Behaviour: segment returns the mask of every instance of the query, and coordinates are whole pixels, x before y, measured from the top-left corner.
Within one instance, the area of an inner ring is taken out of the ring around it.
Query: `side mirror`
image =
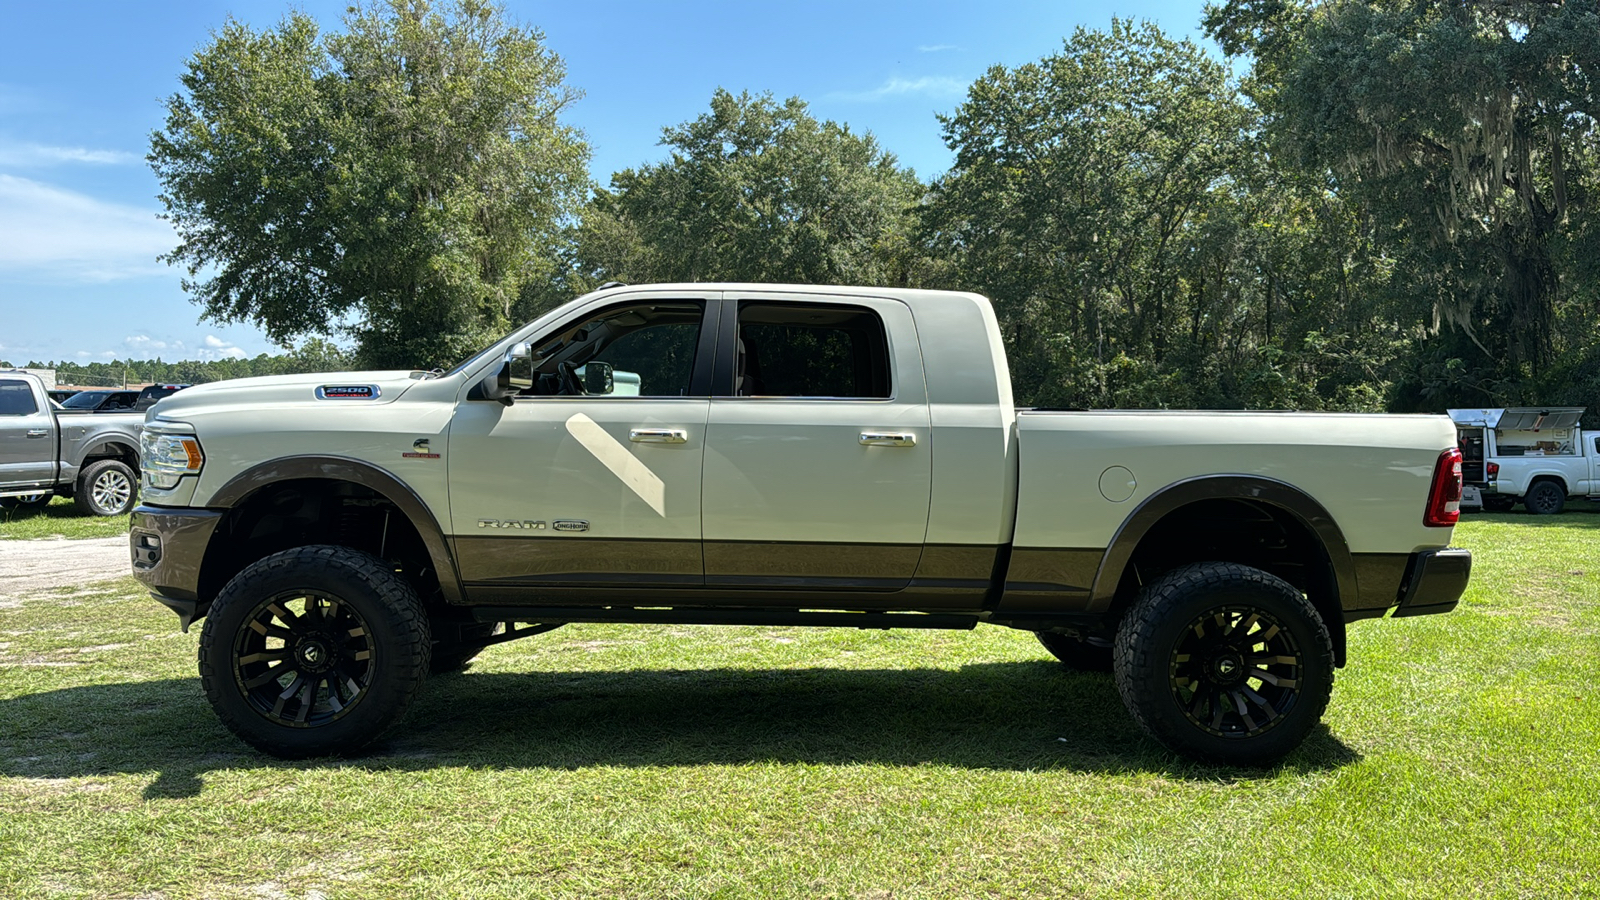
[[[586,394],[610,394],[614,392],[613,366],[609,363],[598,361],[590,361],[584,365],[584,389]]]
[[[512,381],[513,366],[516,361],[531,359],[530,346],[527,342],[514,345],[507,351],[502,365],[485,377],[480,383],[475,393],[482,399],[497,401],[505,405],[511,405],[517,390]]]

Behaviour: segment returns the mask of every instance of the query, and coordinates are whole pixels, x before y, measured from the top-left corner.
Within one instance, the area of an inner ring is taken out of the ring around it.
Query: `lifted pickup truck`
[[[693,284],[603,288],[548,314],[445,373],[384,372],[249,379],[195,387],[166,399],[145,424],[145,500],[130,520],[133,573],[187,625],[205,615],[198,657],[204,691],[224,723],[255,747],[286,758],[356,750],[399,719],[432,671],[457,669],[486,645],[579,621],[968,629],[982,622],[1033,631],[1069,667],[1109,670],[1136,722],[1169,748],[1201,759],[1259,765],[1291,752],[1323,715],[1351,620],[1445,612],[1455,607],[1470,574],[1469,552],[1448,548],[1462,486],[1454,429],[1444,416],[1015,410],[997,322],[987,299],[972,294],[868,288]]]
[[[57,408],[49,398],[44,383],[32,373],[0,370],[0,506],[11,507],[42,505],[53,495],[72,496],[81,512],[101,516],[126,515],[137,500],[139,435],[144,414],[74,413]]]

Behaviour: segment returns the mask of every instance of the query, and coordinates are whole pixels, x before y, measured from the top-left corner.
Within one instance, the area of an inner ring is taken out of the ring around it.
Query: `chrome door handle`
[[[31,429],[26,432],[26,437],[31,438],[38,438],[47,437],[49,433],[48,430],[42,429]]]
[[[631,442],[650,443],[684,443],[687,439],[687,433],[686,429],[666,428],[634,428],[629,431]]]
[[[905,447],[914,446],[916,442],[915,434],[900,432],[882,432],[869,431],[859,433],[859,443],[863,445],[872,445]]]

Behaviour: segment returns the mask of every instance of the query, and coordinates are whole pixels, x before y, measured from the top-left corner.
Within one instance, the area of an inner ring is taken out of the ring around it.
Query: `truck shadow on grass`
[[[933,765],[1006,770],[1064,769],[1087,772],[1149,771],[1187,780],[1252,779],[1283,771],[1309,772],[1338,768],[1361,758],[1322,725],[1276,769],[1257,770],[1197,765],[1172,755],[1144,736],[1124,710],[1109,676],[1067,673],[1051,662],[1006,662],[945,669],[636,670],[588,672],[470,673],[432,678],[406,721],[357,758],[285,762],[254,752],[215,720],[195,678],[68,688],[0,701],[0,776],[42,778],[80,777],[111,772],[159,772],[145,799],[195,796],[209,770],[246,767],[308,768],[353,766],[368,770],[416,771],[457,766],[508,768],[659,767],[754,763]]]

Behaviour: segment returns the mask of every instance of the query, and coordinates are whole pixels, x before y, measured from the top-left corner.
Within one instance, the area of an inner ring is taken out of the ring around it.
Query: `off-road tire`
[[[1296,749],[1320,720],[1329,700],[1333,682],[1333,651],[1328,629],[1311,603],[1288,583],[1264,571],[1232,563],[1209,562],[1180,567],[1145,587],[1120,624],[1114,648],[1114,671],[1117,688],[1134,720],[1150,735],[1174,752],[1202,761],[1245,766],[1268,765]]]
[[[1050,632],[1036,632],[1040,643],[1067,668],[1074,671],[1096,673],[1109,673],[1113,671],[1113,651],[1111,642],[1102,639],[1084,638]]]
[[[1529,513],[1540,515],[1555,515],[1561,512],[1566,501],[1566,492],[1562,486],[1553,481],[1547,480],[1537,482],[1530,487],[1523,499],[1525,507]]]
[[[212,605],[200,639],[198,661],[203,691],[225,725],[246,742],[270,755],[288,759],[355,753],[400,720],[418,693],[429,669],[431,641],[428,619],[414,589],[385,562],[369,554],[341,546],[313,545],[282,551],[251,564],[227,583]]]
[[[433,643],[429,671],[431,675],[442,675],[461,671],[488,645],[487,641],[494,636],[501,627],[500,623],[474,623],[459,626],[460,640],[438,640]]]
[[[132,468],[122,461],[114,459],[99,459],[85,466],[79,475],[74,491],[74,499],[77,509],[84,514],[106,517],[124,515],[131,511],[138,499],[138,477]]]

